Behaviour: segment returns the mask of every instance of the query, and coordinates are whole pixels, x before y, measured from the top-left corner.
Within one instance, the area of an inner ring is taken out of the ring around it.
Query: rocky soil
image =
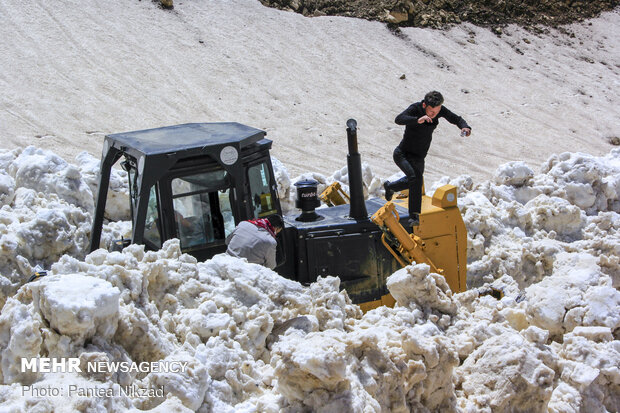
[[[317,16],[330,15],[355,17],[386,22],[396,28],[400,26],[410,26],[440,28],[466,21],[481,26],[492,26],[501,34],[501,26],[513,23],[533,29],[538,26],[557,26],[593,17],[604,11],[611,10],[620,4],[619,0],[524,0],[369,0],[260,0],[263,5],[297,12],[307,16]]]

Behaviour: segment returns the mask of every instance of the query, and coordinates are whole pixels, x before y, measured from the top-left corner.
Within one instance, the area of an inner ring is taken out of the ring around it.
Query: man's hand
[[[470,136],[471,132],[471,129],[469,128],[462,128],[461,131],[461,137]]]
[[[418,119],[418,123],[421,124],[425,122],[430,123],[432,123],[433,120],[428,115],[424,115]]]
[[[179,224],[180,222],[182,226],[186,228],[190,228],[192,227],[192,223],[182,215],[182,214],[175,210],[174,212],[175,214],[175,219]]]

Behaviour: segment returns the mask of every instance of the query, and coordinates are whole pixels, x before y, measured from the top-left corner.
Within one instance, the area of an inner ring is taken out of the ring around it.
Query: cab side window
[[[256,218],[263,217],[277,213],[275,201],[276,194],[272,192],[270,184],[272,180],[269,168],[267,162],[261,162],[261,163],[248,167],[248,181],[250,185],[250,189],[253,217]]]

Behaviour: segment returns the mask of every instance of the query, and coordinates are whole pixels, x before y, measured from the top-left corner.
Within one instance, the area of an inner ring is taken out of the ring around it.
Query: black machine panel
[[[285,216],[284,250],[286,255],[286,264],[277,269],[280,274],[303,283],[310,283],[316,280],[318,276],[338,276],[341,281],[341,288],[345,288],[354,302],[363,302],[378,299],[387,292],[384,279],[400,267],[396,261],[382,244],[381,239],[382,231],[370,220],[355,220],[348,217],[350,205],[342,205],[331,208],[326,208],[315,210],[320,218],[312,222],[302,222],[295,219],[300,215]],[[366,206],[370,216],[386,202],[377,198],[366,201]],[[406,211],[399,211],[406,217]]]

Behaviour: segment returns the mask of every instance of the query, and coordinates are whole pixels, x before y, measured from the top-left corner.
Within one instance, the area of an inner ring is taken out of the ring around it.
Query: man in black
[[[406,126],[403,138],[394,151],[393,158],[398,167],[405,173],[405,177],[393,182],[384,182],[385,198],[390,201],[394,192],[409,189],[409,225],[414,226],[419,225],[419,216],[421,209],[424,161],[430,146],[433,132],[439,123],[439,118],[443,117],[449,122],[461,128],[461,136],[470,136],[471,128],[463,118],[455,114],[442,105],[444,101],[443,97],[438,91],[431,91],[425,95],[424,100],[413,104],[395,118],[395,124]]]

